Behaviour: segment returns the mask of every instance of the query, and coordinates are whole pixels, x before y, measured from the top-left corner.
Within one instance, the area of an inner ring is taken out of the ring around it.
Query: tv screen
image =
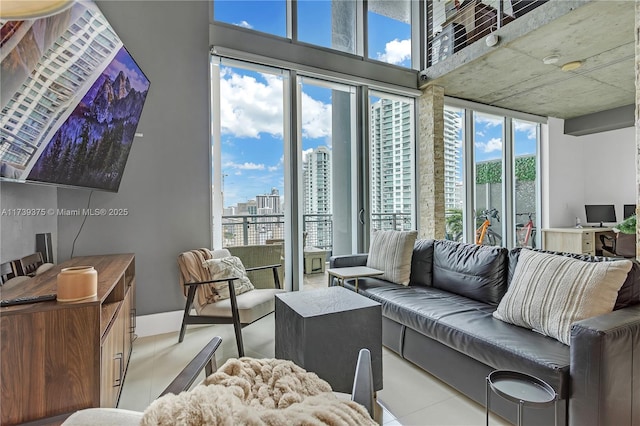
[[[585,205],[586,219],[588,223],[599,223],[599,227],[604,223],[612,223],[616,222],[615,208],[614,205]]]
[[[0,44],[2,55],[0,82],[0,99],[2,110],[0,121],[0,177],[17,181],[46,183],[118,191],[120,183],[150,85],[149,81],[95,4],[88,2],[77,2],[72,8],[53,16],[35,20],[2,22]]]
[[[635,204],[626,204],[623,206],[624,212],[623,210],[624,219],[626,219],[635,214],[636,206]]]

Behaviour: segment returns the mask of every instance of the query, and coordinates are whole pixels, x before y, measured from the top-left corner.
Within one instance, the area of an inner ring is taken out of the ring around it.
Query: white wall
[[[136,254],[136,304],[138,316],[183,309],[185,300],[178,282],[177,256],[184,251],[211,245],[211,208],[209,106],[209,3],[204,1],[97,1],[98,5],[150,81],[150,88],[138,129],[145,136],[134,140],[118,194],[94,191],[90,208],[114,208],[129,209],[126,216],[89,216],[76,243],[74,256],[120,252],[131,252]],[[68,258],[83,217],[60,216],[58,221],[59,237],[58,253],[61,260]],[[77,209],[86,208],[89,190],[58,189],[59,208]]]
[[[635,128],[628,128],[582,136],[571,136],[563,134],[565,120],[550,118],[547,125],[543,127],[542,145],[541,149],[543,169],[542,174],[543,228],[574,226],[576,216],[585,225],[586,221],[584,204],[615,204],[618,221],[623,219],[622,204],[633,204],[635,199],[635,178],[636,174],[635,155]]]
[[[35,252],[35,234],[52,232],[52,239],[54,260],[56,259],[57,219],[55,214],[50,209],[57,210],[57,203],[56,188],[52,186],[5,182],[0,182],[0,262],[5,262],[17,259]],[[41,214],[44,209],[45,215]]]

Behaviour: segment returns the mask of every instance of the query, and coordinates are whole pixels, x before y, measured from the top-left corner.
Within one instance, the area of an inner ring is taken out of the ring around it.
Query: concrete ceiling
[[[446,95],[523,112],[566,119],[635,103],[635,63],[634,32],[635,6],[634,1],[595,0],[568,11],[556,19],[547,19],[548,23],[538,26],[540,20],[557,11],[558,3],[552,0],[497,31],[503,41],[496,47],[489,49],[482,40],[453,55],[449,59],[430,68],[429,83],[444,86]],[[563,72],[560,66],[574,60],[582,60],[584,65],[575,71]],[[552,65],[544,65],[541,59],[552,54],[560,55],[559,61]],[[529,31],[521,36],[513,31]],[[522,30],[526,25],[532,28]]]

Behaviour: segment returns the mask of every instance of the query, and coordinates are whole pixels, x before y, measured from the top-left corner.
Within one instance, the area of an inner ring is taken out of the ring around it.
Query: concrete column
[[[637,185],[636,206],[636,217],[640,216],[640,187],[640,2],[635,2],[635,56],[636,98],[635,120],[636,140],[636,181]],[[640,221],[637,221],[636,230],[636,256],[640,261]]]
[[[443,239],[445,235],[445,207],[444,184],[444,88],[437,86],[429,86],[423,90],[423,94],[418,98],[417,119],[417,167],[416,171],[417,191],[417,199],[418,237]]]

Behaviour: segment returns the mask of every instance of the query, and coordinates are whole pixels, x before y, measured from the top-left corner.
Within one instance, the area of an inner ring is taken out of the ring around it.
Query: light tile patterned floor
[[[484,408],[447,385],[387,349],[383,349],[384,389],[378,392],[378,400],[388,410],[382,420],[385,425],[485,425]],[[177,343],[177,332],[140,338],[134,342],[132,355],[119,404],[120,408],[142,411],[157,397],[196,353],[214,336],[221,336],[223,341],[215,356],[219,366],[228,359],[237,355],[232,325],[211,325],[207,326],[189,326],[183,343]],[[274,358],[274,315],[272,314],[243,329],[246,356]],[[326,276],[322,274],[305,276],[305,286],[307,290],[326,285]],[[491,425],[510,425],[496,416],[492,416]]]

